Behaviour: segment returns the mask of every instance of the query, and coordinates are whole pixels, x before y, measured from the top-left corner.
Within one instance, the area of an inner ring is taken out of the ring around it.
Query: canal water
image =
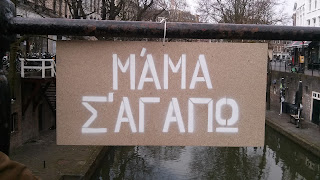
[[[268,179],[274,180],[311,179],[320,179],[320,159],[272,129],[266,126],[265,146],[256,148],[250,147],[231,148],[229,147],[193,147],[189,146],[183,147],[171,147],[167,146],[155,147],[150,146],[120,147],[113,147],[104,159],[101,165],[96,171],[92,179],[99,179],[103,180],[112,179],[172,179],[176,180],[183,179]]]

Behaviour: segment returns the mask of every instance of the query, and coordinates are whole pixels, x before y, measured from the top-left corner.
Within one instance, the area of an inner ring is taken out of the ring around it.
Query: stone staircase
[[[47,88],[45,92],[45,97],[50,107],[54,114],[55,116],[56,112],[56,82],[54,81],[53,80]]]

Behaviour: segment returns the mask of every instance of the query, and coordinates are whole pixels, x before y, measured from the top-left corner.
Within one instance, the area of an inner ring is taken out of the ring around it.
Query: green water
[[[250,147],[231,148],[211,147],[169,147],[165,146],[157,147],[144,146],[128,147],[113,147],[104,159],[101,165],[96,171],[93,179],[166,179],[249,179],[269,179],[273,180],[310,179],[320,179],[320,159],[267,126],[266,126],[266,135],[265,146],[256,148]]]

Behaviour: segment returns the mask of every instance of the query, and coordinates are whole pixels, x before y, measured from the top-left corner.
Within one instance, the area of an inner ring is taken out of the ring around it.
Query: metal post
[[[267,66],[267,81],[266,96],[266,110],[270,110],[270,103],[271,105],[270,98],[270,94],[271,78],[272,76],[271,71],[271,67],[270,69],[271,64],[270,59],[268,54],[267,61],[268,59]]]
[[[20,70],[21,76],[23,79],[25,76],[24,69],[25,71],[24,58],[23,60],[19,59],[20,60],[21,68],[21,72]]]
[[[298,117],[297,128],[301,127],[300,126],[300,119],[302,115],[303,106],[302,103],[303,90],[302,86],[302,82],[300,79],[299,83],[297,97],[296,96],[297,100],[298,112]]]
[[[286,73],[287,65],[287,59],[285,62],[285,71]]]
[[[11,103],[10,90],[8,82],[3,70],[1,68],[0,73],[0,151],[1,151],[6,154],[9,155],[10,141],[10,125],[11,107]]]
[[[296,103],[298,107],[298,111],[299,117],[298,117],[299,119],[301,114],[300,113],[302,105],[302,94],[303,96],[302,91],[303,91],[302,86],[302,82],[300,79],[299,83],[298,88],[297,98],[296,96],[297,100]]]
[[[305,65],[301,63],[301,59],[299,59],[299,66],[300,64],[299,71],[302,73],[304,73],[304,69],[303,65]],[[305,61],[305,54],[304,45],[304,41],[302,41],[302,54]]]
[[[280,111],[279,115],[283,114],[282,113],[283,103],[282,100],[280,106]]]
[[[283,110],[283,102],[285,101],[284,92],[285,94],[284,79],[282,76],[280,83],[280,111],[279,115],[281,115],[283,111],[282,108]]]
[[[55,70],[54,69],[54,63],[52,58],[50,62],[51,66],[50,65],[51,69],[50,68],[51,72],[51,77],[54,77]]]
[[[11,1],[7,0],[1,0],[0,3],[0,43],[0,62],[1,60],[0,67],[0,151],[8,155],[9,155],[10,145],[10,130],[11,104],[11,100],[10,89],[8,81],[3,70],[2,62],[2,58],[5,52],[9,50],[10,43],[14,41],[14,35],[8,35],[8,23],[9,19],[13,17],[15,13],[14,5]]]
[[[41,72],[42,70],[42,78],[45,78],[45,73],[46,69],[45,68],[45,60],[42,59],[41,63],[42,62]]]

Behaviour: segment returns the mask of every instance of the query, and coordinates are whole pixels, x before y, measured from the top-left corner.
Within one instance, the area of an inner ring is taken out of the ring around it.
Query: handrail
[[[29,59],[19,58],[19,59],[21,62],[21,77],[24,78],[25,76],[25,69],[40,69],[42,72],[42,78],[45,78],[45,71],[46,69],[50,69],[51,71],[51,77],[55,77],[56,75],[56,70],[55,72],[56,65],[54,61],[54,59]],[[30,62],[31,61],[38,62],[42,62],[41,65],[42,66],[27,66],[24,64],[25,60]],[[46,62],[50,62],[50,66],[46,66],[45,63]]]
[[[20,34],[57,35],[88,36],[124,37],[157,38],[162,38],[164,31],[164,25],[158,22],[136,21],[122,21],[100,20],[73,19],[59,18],[29,18],[13,17],[8,20],[8,27],[7,32]],[[216,24],[202,23],[189,23],[167,22],[166,27],[166,38],[181,38],[204,39],[245,39],[268,40],[287,40],[320,41],[320,27],[283,26],[271,25],[243,24],[230,24],[220,23]]]

